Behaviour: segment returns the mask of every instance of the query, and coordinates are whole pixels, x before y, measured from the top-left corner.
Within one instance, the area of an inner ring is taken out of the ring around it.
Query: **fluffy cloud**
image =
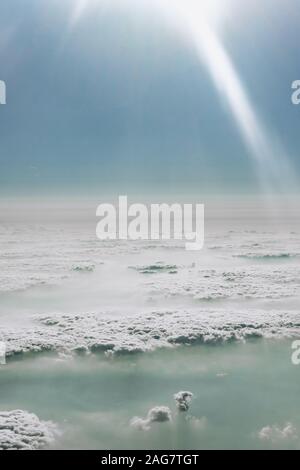
[[[22,410],[12,410],[14,411],[0,412],[0,450],[34,450],[43,448],[49,445],[53,442],[58,431],[56,426],[51,422],[40,421],[36,415]]]
[[[298,440],[297,430],[293,424],[288,422],[282,427],[275,425],[269,425],[261,429],[258,434],[259,439],[263,441],[268,441],[274,444],[285,441],[294,440]]]
[[[150,409],[148,413],[146,418],[135,417],[130,421],[130,425],[140,430],[147,431],[151,428],[151,424],[155,422],[167,422],[172,420],[172,415],[171,411],[168,407],[162,406],[157,406],[151,409]]]
[[[188,391],[181,391],[175,394],[174,395],[174,399],[176,403],[178,410],[183,411],[188,411],[190,404],[193,398],[193,393]]]

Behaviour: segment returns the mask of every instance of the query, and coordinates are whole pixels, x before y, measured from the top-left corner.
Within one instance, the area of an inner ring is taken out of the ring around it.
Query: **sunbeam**
[[[220,38],[219,27],[230,11],[232,0],[200,0],[115,0],[112,4],[106,0],[75,0],[70,20],[70,29],[74,28],[88,8],[95,7],[105,4],[110,8],[115,8],[133,5],[137,8],[155,8],[177,27],[189,39],[197,51],[199,58],[206,66],[222,102],[226,104],[253,161],[263,192],[272,194],[276,192],[283,193],[296,187],[290,162],[278,138],[274,139],[263,122],[250,98],[239,74]]]
[[[76,1],[72,10],[71,16],[70,19],[70,23],[71,27],[75,26],[76,24],[80,19],[82,15],[86,9],[89,3],[89,0],[76,0]]]
[[[256,166],[258,175],[261,182],[262,188],[265,193],[284,192],[293,185],[293,175],[289,160],[278,140],[274,144],[265,127],[254,108],[238,73],[230,57],[218,36],[216,25],[216,19],[220,18],[220,13],[215,2],[199,2],[195,0],[187,0],[183,2],[176,0],[159,0],[159,4],[176,20],[177,24],[190,38],[198,52],[200,58],[205,64],[208,69],[217,90],[221,98],[225,99],[242,137]]]

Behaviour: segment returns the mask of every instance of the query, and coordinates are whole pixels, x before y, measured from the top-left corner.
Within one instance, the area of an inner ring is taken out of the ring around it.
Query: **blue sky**
[[[129,194],[133,192],[210,193],[252,193],[260,190],[257,170],[228,106],[217,91],[206,65],[201,61],[192,43],[179,33],[175,26],[156,10],[137,8],[134,3],[118,8],[89,6],[71,29],[70,18],[76,0],[3,0],[0,5],[0,78],[7,84],[7,106],[0,106],[0,191],[2,195],[37,194],[93,194],[109,192]],[[300,78],[299,47],[300,0],[263,0],[259,2],[243,0],[243,9],[234,0],[221,31],[220,38],[236,69],[254,108],[274,141],[280,140],[297,180],[300,172],[299,146],[300,142],[300,107],[291,105],[291,82]]]

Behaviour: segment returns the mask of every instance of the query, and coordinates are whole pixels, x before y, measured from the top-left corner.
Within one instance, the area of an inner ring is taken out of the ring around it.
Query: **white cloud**
[[[151,409],[150,409],[148,413],[146,418],[135,417],[130,421],[130,425],[140,430],[147,431],[151,428],[151,424],[155,422],[167,422],[172,420],[172,414],[169,408],[164,406],[157,406]]]
[[[259,431],[258,436],[260,440],[264,441],[268,441],[274,444],[285,441],[296,440],[298,439],[297,430],[293,424],[288,422],[282,427],[275,425],[270,425],[266,426]]]
[[[176,403],[177,408],[181,411],[188,411],[190,404],[193,398],[193,393],[188,391],[181,391],[175,394],[174,395],[174,399]]]
[[[40,421],[36,415],[22,410],[12,410],[14,411],[0,412],[0,450],[34,450],[44,448],[51,444],[59,433],[57,426],[51,422]]]

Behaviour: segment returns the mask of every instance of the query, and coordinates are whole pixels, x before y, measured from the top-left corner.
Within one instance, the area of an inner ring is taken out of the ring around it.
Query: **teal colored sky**
[[[0,195],[73,194],[85,195],[109,192],[129,194],[133,192],[208,193],[256,193],[259,187],[255,167],[232,116],[217,92],[205,65],[200,61],[193,46],[157,11],[129,8],[99,8],[87,9],[74,27],[70,30],[70,17],[75,0],[2,0],[0,4],[0,79],[7,82],[7,106],[0,106]],[[300,0],[263,0],[259,2],[243,0],[243,8],[233,7],[227,16],[221,35],[225,46],[247,90],[255,109],[275,140],[279,138],[290,159],[297,182],[300,172],[300,107],[291,105],[291,83],[300,77],[299,45]]]

